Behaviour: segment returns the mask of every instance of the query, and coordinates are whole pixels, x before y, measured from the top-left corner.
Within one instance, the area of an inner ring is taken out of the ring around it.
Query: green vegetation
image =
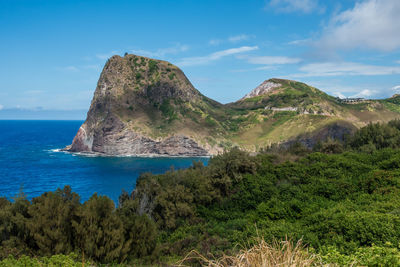
[[[244,253],[242,247],[254,252],[258,248],[273,249],[265,244],[272,244],[276,240],[302,240],[306,250],[318,259],[317,264],[335,263],[341,266],[361,265],[374,266],[398,266],[400,262],[400,121],[393,121],[386,124],[371,124],[362,128],[344,142],[329,140],[314,147],[313,151],[297,143],[287,147],[276,147],[253,156],[236,148],[210,159],[207,167],[196,161],[191,168],[157,175],[147,173],[140,176],[133,194],[122,193],[117,209],[109,198],[94,194],[88,201],[81,203],[78,196],[68,187],[44,194],[28,202],[22,195],[11,201],[0,198],[0,255],[3,260],[0,266],[9,266],[31,261],[58,261],[72,261],[71,266],[80,260],[73,256],[50,256],[61,254],[84,255],[85,259],[101,263],[118,263],[137,264],[167,262],[177,262],[193,250],[202,255],[212,256],[216,259],[232,254],[233,260]],[[265,242],[262,247],[256,237],[262,237]],[[48,258],[31,259],[20,255]],[[205,264],[203,259],[197,258],[197,264]],[[196,259],[191,259],[190,265],[196,264]]]
[[[156,60],[153,60],[151,58],[148,62],[148,69],[150,76],[153,72],[154,74],[155,72],[158,68],[158,64]]]
[[[175,112],[175,110],[172,104],[170,102],[172,101],[169,99],[167,99],[163,101],[163,102],[160,106],[160,111],[161,111],[163,116],[168,119],[168,122],[172,122],[172,121],[177,119],[177,115]]]
[[[57,267],[61,266],[74,267],[81,267],[86,264],[90,266],[95,264],[90,261],[86,262],[78,257],[74,254],[69,255],[55,255],[50,257],[32,258],[25,256],[18,258],[11,256],[1,261],[0,262],[0,267],[27,267],[25,266],[34,267],[40,267],[44,266]]]
[[[93,195],[89,200],[82,204],[79,201],[79,196],[71,191],[67,185],[64,189],[45,193],[29,202],[21,195],[11,202],[3,198],[1,202],[0,219],[0,229],[1,237],[0,256],[12,262],[10,255],[18,256],[22,254],[41,256],[49,256],[59,254],[67,255],[73,252],[78,252],[87,258],[99,262],[122,262],[133,257],[144,257],[152,255],[156,246],[156,230],[153,222],[145,215],[138,215],[132,212],[128,205],[122,205],[115,210],[113,201],[104,196]]]
[[[173,80],[175,78],[176,74],[174,73],[170,73],[168,76],[170,80]]]

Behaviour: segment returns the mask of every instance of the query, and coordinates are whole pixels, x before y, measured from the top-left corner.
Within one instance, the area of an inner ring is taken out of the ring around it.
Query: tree
[[[126,257],[126,253],[129,247],[125,245],[124,234],[124,230],[121,219],[116,215],[113,201],[107,197],[103,196],[99,196],[95,193],[91,198],[82,205],[78,211],[79,218],[72,223],[77,234],[76,241],[76,246],[88,257],[96,261],[105,262],[122,261]]]
[[[73,251],[73,242],[75,235],[72,225],[72,220],[76,219],[78,209],[80,205],[78,194],[72,192],[70,186],[65,186],[62,190],[60,189],[54,192],[48,192],[32,200],[32,205],[29,206],[28,212],[31,217],[29,220],[27,225],[38,248],[41,254],[48,255],[61,254],[59,253],[67,254]]]

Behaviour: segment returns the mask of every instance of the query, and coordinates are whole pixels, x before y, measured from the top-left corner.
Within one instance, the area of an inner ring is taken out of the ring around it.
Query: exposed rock
[[[272,90],[281,86],[281,84],[268,80],[267,80],[255,88],[249,93],[245,95],[242,99],[244,99],[258,96],[267,94]]]
[[[79,129],[71,145],[64,149],[73,152],[99,153],[107,155],[132,155],[149,156],[154,155],[177,156],[205,156],[210,154],[194,140],[179,133],[175,135],[154,139],[143,133],[132,129],[127,121],[121,119],[123,112],[131,107],[139,112],[132,111],[132,117],[139,115],[141,110],[151,107],[154,109],[153,113],[160,112],[156,107],[163,105],[168,99],[178,100],[182,102],[194,102],[201,98],[201,94],[195,89],[186,77],[180,70],[169,63],[131,55],[123,57],[114,56],[108,60],[102,72],[85,122]],[[159,74],[163,72],[169,72],[163,76]],[[131,106],[127,109],[127,102]]]

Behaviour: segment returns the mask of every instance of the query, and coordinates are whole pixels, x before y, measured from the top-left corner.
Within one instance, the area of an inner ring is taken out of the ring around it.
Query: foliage
[[[174,72],[169,74],[168,75],[169,79],[172,80],[173,80],[176,75]]]
[[[321,260],[326,263],[334,263],[340,266],[400,266],[400,250],[389,243],[387,243],[382,246],[373,245],[370,247],[361,247],[356,250],[354,254],[348,255],[339,252],[337,248],[331,246],[322,248],[320,254]]]
[[[334,140],[321,143],[312,151],[297,141],[283,150],[273,149],[252,155],[235,148],[211,158],[207,166],[195,162],[191,168],[155,175],[147,173],[140,176],[133,194],[122,193],[117,209],[109,198],[95,194],[87,202],[81,203],[78,196],[68,187],[45,193],[29,202],[22,194],[11,201],[0,197],[0,256],[4,267],[34,260],[23,255],[40,257],[73,252],[100,263],[147,262],[161,261],[183,257],[193,250],[203,255],[232,261],[245,254],[244,247],[257,254],[261,245],[254,238],[263,236],[263,248],[274,249],[266,244],[273,244],[274,240],[302,240],[312,253],[321,258],[323,262],[344,265],[357,264],[371,266],[397,266],[399,262],[400,218],[400,151],[398,147],[400,121],[393,121],[387,124],[368,125],[358,131],[344,143]],[[366,150],[365,144],[374,148]]]
[[[75,193],[72,192],[70,187],[66,186],[63,190],[58,189],[56,192],[48,192],[34,199],[28,209],[28,213],[30,218],[27,224],[29,230],[34,240],[38,250],[44,255],[65,254],[72,253],[74,236],[75,234],[72,226],[72,222],[76,217],[76,213],[79,206],[79,196]]]
[[[0,202],[0,257],[9,259],[1,263],[5,266],[12,266],[13,259],[8,256],[19,256],[24,255],[46,256],[76,252],[82,253],[86,258],[100,262],[122,262],[129,257],[141,257],[145,258],[155,254],[157,245],[157,234],[155,224],[145,215],[139,216],[132,212],[128,205],[115,209],[113,201],[107,197],[95,194],[83,204],[79,202],[79,196],[71,191],[71,187],[67,186],[54,192],[47,192],[29,202],[22,194],[12,202],[2,198]],[[15,261],[23,265],[21,262],[30,262],[28,258],[23,258]],[[38,265],[33,261],[32,266]],[[42,259],[37,261],[43,263]]]
[[[122,261],[129,247],[125,245],[124,230],[121,219],[116,214],[114,210],[114,204],[112,200],[104,196],[99,196],[95,193],[79,210],[77,213],[79,219],[73,222],[72,224],[76,231],[76,247],[80,249],[83,253],[96,261],[112,262],[114,260]]]
[[[362,151],[370,152],[372,150],[385,148],[389,147],[394,148],[400,148],[400,120],[395,120],[385,124],[378,123],[374,124],[371,123],[367,126],[362,128],[358,131],[348,140],[348,144],[351,148],[356,149]]]
[[[161,111],[163,116],[167,118],[168,118],[169,121],[173,121],[173,120],[177,119],[177,115],[173,106],[171,105],[170,100],[171,99],[167,99],[163,101],[163,102],[160,106],[160,111]]]
[[[158,64],[156,60],[154,60],[150,59],[148,62],[148,67],[149,75],[153,74],[158,68]]]
[[[35,258],[31,258],[27,256],[23,256],[19,258],[16,258],[10,255],[10,256],[0,261],[0,267],[24,267],[28,266],[33,267],[39,267],[43,266],[56,267],[60,266],[71,267],[80,267],[85,265],[78,259],[77,255],[73,254],[68,255],[54,255],[50,257]],[[93,265],[93,263],[89,261],[90,262],[83,262],[89,265]]]

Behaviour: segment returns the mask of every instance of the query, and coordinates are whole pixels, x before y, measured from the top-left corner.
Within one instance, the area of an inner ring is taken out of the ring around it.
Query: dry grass
[[[289,240],[279,241],[275,241],[269,244],[262,238],[259,238],[258,242],[250,248],[240,250],[236,255],[232,256],[225,255],[217,259],[211,259],[204,256],[195,251],[193,251],[186,256],[177,266],[189,266],[195,263],[202,265],[200,266],[217,267],[226,267],[230,266],[245,267],[268,267],[273,266],[298,267],[319,266],[323,265],[315,254],[309,253],[307,249],[302,245],[301,241],[294,243]]]

